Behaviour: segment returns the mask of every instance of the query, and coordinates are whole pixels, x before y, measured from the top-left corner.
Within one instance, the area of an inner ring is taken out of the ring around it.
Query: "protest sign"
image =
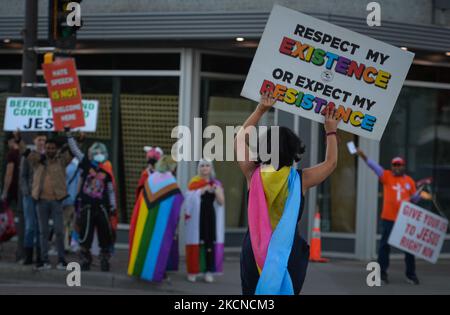
[[[335,107],[337,117],[341,118],[340,129],[371,139],[380,140],[384,131],[414,56],[412,53],[349,30],[283,7],[275,5],[270,15],[243,88],[240,95],[259,102],[261,92],[272,91],[277,101],[273,107],[323,123],[326,106]]]
[[[4,131],[15,131],[18,129],[22,131],[55,131],[52,109],[49,98],[12,97],[8,97],[6,103],[4,125]],[[78,128],[73,129],[88,132],[95,132],[96,130],[99,104],[97,100],[82,100],[85,126]]]
[[[52,63],[42,64],[45,79],[47,86],[48,94],[50,98],[52,107],[54,124],[57,131],[63,130],[65,126],[69,126],[72,128],[81,127],[85,125],[82,104],[81,91],[76,70],[75,62],[73,58],[66,58],[62,59],[58,59]]]
[[[397,248],[433,263],[437,261],[439,255],[445,238],[448,225],[448,220],[432,213],[416,205],[409,202],[403,202],[400,209],[396,220],[388,241],[389,244]]]

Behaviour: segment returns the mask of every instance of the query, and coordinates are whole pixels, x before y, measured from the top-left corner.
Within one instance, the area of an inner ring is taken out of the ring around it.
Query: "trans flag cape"
[[[254,172],[251,179],[249,193],[248,214],[250,237],[253,251],[258,270],[260,275],[255,294],[274,295],[290,295],[294,294],[292,281],[287,268],[289,258],[295,235],[301,200],[301,179],[295,168],[284,167],[278,171],[266,168],[262,170],[259,166]]]
[[[133,276],[137,276],[145,280],[158,282],[163,279],[165,271],[173,264],[170,260],[170,256],[174,254],[173,245],[183,197],[175,179],[171,172],[162,173],[156,172],[149,176],[136,202],[133,213],[130,229],[129,242],[130,247],[128,271],[128,275]]]
[[[185,211],[185,229],[186,251],[186,255],[187,273],[192,275],[205,273],[206,269],[206,255],[205,250],[202,244],[200,244],[200,217],[201,195],[200,189],[208,184],[208,182],[199,176],[195,176],[191,180],[188,186],[188,191],[186,192]],[[216,233],[214,250],[215,266],[215,273],[219,274],[223,272],[224,238],[224,206],[214,202],[215,215],[216,221]],[[219,180],[212,180],[218,186],[222,186]]]

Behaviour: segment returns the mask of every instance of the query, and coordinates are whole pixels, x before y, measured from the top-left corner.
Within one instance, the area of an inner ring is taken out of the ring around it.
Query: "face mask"
[[[105,161],[105,155],[103,154],[97,154],[93,156],[94,160],[95,161],[101,163]]]

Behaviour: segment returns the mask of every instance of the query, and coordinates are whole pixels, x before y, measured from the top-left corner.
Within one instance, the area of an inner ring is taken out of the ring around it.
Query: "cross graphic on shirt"
[[[402,188],[402,187],[400,183],[398,183],[394,186],[391,187],[395,190],[396,190],[397,194],[397,201],[401,201],[401,193],[403,189]]]

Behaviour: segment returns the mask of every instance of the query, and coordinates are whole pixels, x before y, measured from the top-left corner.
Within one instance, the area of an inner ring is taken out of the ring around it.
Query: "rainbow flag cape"
[[[260,274],[255,294],[274,295],[294,295],[293,284],[287,266],[294,239],[301,200],[301,179],[297,171],[293,168],[285,167],[278,171],[262,172],[261,168],[257,168],[252,175],[249,193],[248,214],[250,237],[253,251],[258,270]],[[278,212],[281,205],[283,210],[280,216]]]
[[[200,189],[209,183],[197,175],[191,179],[191,180],[188,186],[188,191],[186,192],[185,211],[185,229],[186,255],[187,273],[192,275],[204,273],[206,270],[206,251],[202,244],[200,244],[200,212],[201,194]],[[216,234],[214,250],[215,266],[214,272],[219,274],[223,272],[224,242],[224,206],[215,202],[214,205],[216,217]],[[217,180],[213,180],[214,184],[221,186],[223,185]]]
[[[144,186],[135,205],[130,226],[130,248],[128,270],[128,275],[132,276],[136,276],[149,281],[161,281],[167,268],[170,253],[173,252],[173,244],[181,206],[183,201],[183,196],[177,184],[175,177],[169,172],[164,173],[154,172],[148,179]]]

